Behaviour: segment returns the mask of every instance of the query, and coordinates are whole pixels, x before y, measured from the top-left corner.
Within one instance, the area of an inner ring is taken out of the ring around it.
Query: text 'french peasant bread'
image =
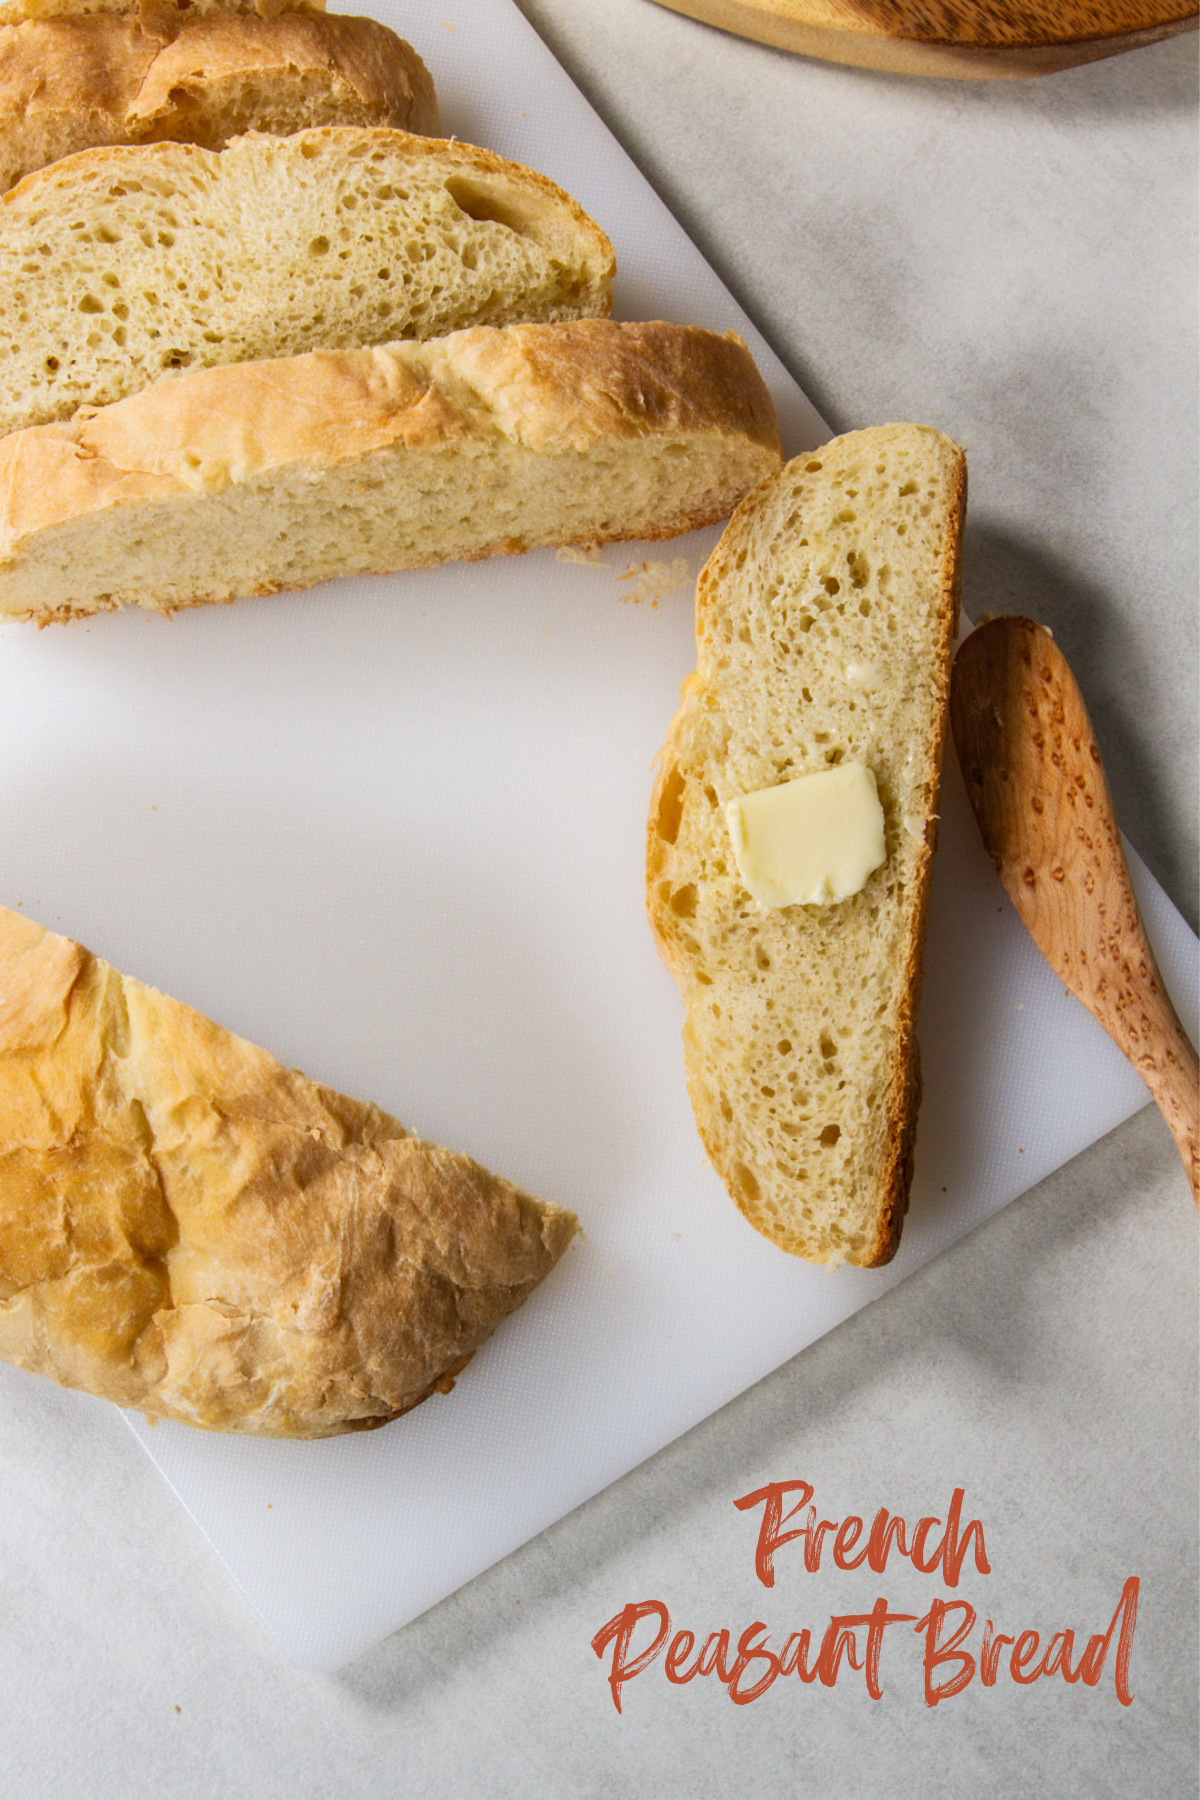
[[[419,1140],[386,1114],[286,1070],[272,1056],[12,911],[0,909],[0,1357],[144,1413],[214,1430],[308,1439],[385,1423],[444,1385],[553,1267],[578,1227],[572,1214],[538,1201],[465,1157]]]
[[[281,135],[324,125],[389,126],[431,136],[440,129],[432,80],[416,51],[375,20],[290,8],[265,18],[248,11],[219,11],[200,16],[162,6],[138,12],[39,17],[0,25],[0,192],[31,172],[86,147],[177,140],[219,148],[231,138],[253,130]]]
[[[790,464],[739,508],[700,578],[697,599],[698,663],[670,732],[652,802],[648,840],[648,908],[660,949],[686,1000],[685,1065],[699,1131],[716,1168],[746,1219],[782,1248],[817,1262],[878,1264],[894,1254],[907,1201],[920,1089],[914,1023],[958,600],[959,550],[965,504],[965,460],[956,446],[934,430],[896,424],[850,434]],[[856,894],[838,904],[760,907],[742,884],[723,809],[729,800],[843,763],[864,763],[874,774],[884,815],[886,859]]]
[[[386,130],[331,127],[282,138],[248,135],[218,152],[178,143],[87,150],[28,176],[0,200],[0,433],[71,415],[82,404],[104,404],[139,390],[168,371],[441,335],[461,326],[603,315],[609,311],[614,261],[610,242],[565,193],[542,176],[473,147]]]
[[[669,536],[721,518],[779,462],[777,427],[769,395],[741,339],[671,325],[585,321],[566,325],[478,328],[439,340],[202,371],[164,382],[111,407],[0,439],[0,616],[66,619],[128,603],[159,611],[308,585],[335,576],[414,567],[540,546]]]

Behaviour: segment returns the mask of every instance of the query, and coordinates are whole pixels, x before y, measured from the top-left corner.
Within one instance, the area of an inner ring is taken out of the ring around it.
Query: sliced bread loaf
[[[614,260],[609,241],[564,192],[543,177],[478,149],[390,130],[330,127],[282,138],[248,135],[219,152],[177,143],[87,150],[30,175],[0,201],[0,432],[70,415],[82,404],[102,404],[135,392],[167,371],[444,334],[466,324],[601,316],[608,311]]]
[[[290,8],[266,19],[253,12],[224,11],[200,15],[164,7],[144,13],[96,13],[0,23],[0,193],[32,171],[86,147],[177,140],[219,148],[233,137],[253,130],[281,135],[327,124],[390,126],[428,135],[440,130],[432,79],[413,49],[377,21]]]
[[[685,1063],[693,1109],[708,1153],[738,1207],[758,1230],[792,1253],[828,1264],[885,1262],[897,1247],[911,1172],[920,1076],[913,1030],[958,601],[958,562],[965,503],[965,462],[957,446],[932,429],[897,425],[853,433],[789,464],[740,507],[701,576],[697,596],[698,663],[668,737],[651,806],[647,874],[649,917],[661,951],[686,1000]],[[883,861],[853,895],[835,904],[759,905],[744,885],[725,809],[732,800],[844,764],[862,764],[874,779],[883,813]]]
[[[781,460],[771,399],[741,339],[671,325],[585,322],[473,329],[423,344],[408,343],[200,371],[167,380],[110,407],[0,439],[0,616],[66,619],[128,603],[159,611],[302,586],[340,575],[413,567],[546,545],[669,536],[725,516]]]
[[[421,1140],[379,1109],[338,1094],[20,914],[0,910],[0,1358],[127,1407],[201,1428],[277,1437],[315,1438],[383,1424],[451,1382],[470,1356],[555,1265],[578,1228],[573,1214],[540,1201],[461,1155]]]

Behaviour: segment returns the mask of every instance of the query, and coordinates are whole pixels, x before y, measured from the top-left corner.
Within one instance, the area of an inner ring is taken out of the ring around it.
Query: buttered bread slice
[[[684,1063],[701,1139],[735,1203],[754,1226],[787,1251],[824,1264],[885,1262],[897,1247],[911,1176],[919,1087],[914,1023],[958,602],[959,553],[965,506],[965,457],[949,439],[928,428],[894,425],[852,433],[792,462],[739,508],[701,576],[697,596],[697,663],[665,747],[650,814],[647,874],[649,916],[660,949],[685,998]]]
[[[271,1055],[18,914],[0,907],[0,1358],[146,1414],[209,1429],[268,1436],[313,1438],[383,1424],[443,1387],[554,1266],[578,1228],[573,1214],[537,1200],[466,1157],[422,1141],[377,1108],[342,1096],[281,1065]]]
[[[180,142],[86,150],[32,174],[0,199],[0,312],[6,339],[0,357],[0,433],[70,416],[81,405],[114,402],[172,371],[441,335],[467,325],[575,319],[609,312],[614,259],[608,239],[565,193],[544,177],[471,146],[382,129],[327,127],[284,137],[247,135],[219,152]]]
[[[265,17],[252,10],[224,9],[205,13],[161,3],[151,8],[7,18],[0,7],[0,192],[53,161],[90,147],[175,140],[219,148],[233,137],[253,131],[284,135],[323,125],[389,126],[431,136],[440,129],[432,78],[414,49],[377,21],[288,6]]]
[[[778,434],[770,397],[741,339],[667,324],[597,322],[470,329],[433,342],[307,356],[190,373],[61,425],[41,426],[0,440],[0,616],[61,620],[130,603],[158,611],[308,585],[337,576],[410,568],[543,546],[666,537],[724,517],[753,486],[779,466]]]

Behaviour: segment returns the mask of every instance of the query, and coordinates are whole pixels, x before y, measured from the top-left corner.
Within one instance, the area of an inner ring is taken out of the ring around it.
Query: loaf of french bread
[[[326,0],[0,0],[0,24],[19,23],[29,20],[88,17],[102,15],[185,16],[207,16],[218,13],[233,13],[270,18],[285,10],[325,12]]]
[[[273,1056],[14,911],[0,912],[0,1358],[149,1415],[208,1429],[275,1437],[315,1438],[383,1424],[443,1387],[558,1261],[578,1227],[573,1214],[535,1198],[462,1155],[421,1140],[378,1108],[347,1098],[282,1066]]]

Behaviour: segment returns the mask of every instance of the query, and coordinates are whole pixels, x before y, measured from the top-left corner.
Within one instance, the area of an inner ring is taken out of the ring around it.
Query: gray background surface
[[[1167,1130],[1147,1111],[952,1251],[590,1504],[335,1678],[290,1670],[112,1411],[0,1367],[0,1785],[14,1796],[694,1795],[955,1796],[976,1788],[1000,1795],[1182,1796],[1197,1793],[1197,1223]],[[969,449],[972,497],[964,601],[971,613],[1025,609],[1053,626],[1088,696],[1125,829],[1194,926],[1197,885],[1196,256],[1196,39],[1185,39],[1028,85],[924,84],[806,62],[729,38],[638,0],[523,0],[524,10],[837,429],[902,417],[941,425]],[[833,1689],[780,1682],[752,1706],[734,1707],[714,1679],[669,1687],[658,1664],[626,1687],[620,1720],[588,1640],[627,1601],[655,1597],[697,1634],[765,1619],[773,1640],[886,1596],[896,1610],[923,1612],[939,1586],[900,1563],[883,1576],[806,1571],[791,1547],[768,1594],[753,1576],[754,1521],[730,1503],[764,1481],[809,1480],[822,1516],[942,1513],[955,1485],[985,1525],[992,1574],[965,1573],[959,1590],[1003,1631],[1104,1630],[1126,1576],[1142,1578],[1128,1710],[1102,1685],[973,1686],[931,1712],[922,1702],[918,1644],[889,1636],[878,1704],[849,1673]]]

